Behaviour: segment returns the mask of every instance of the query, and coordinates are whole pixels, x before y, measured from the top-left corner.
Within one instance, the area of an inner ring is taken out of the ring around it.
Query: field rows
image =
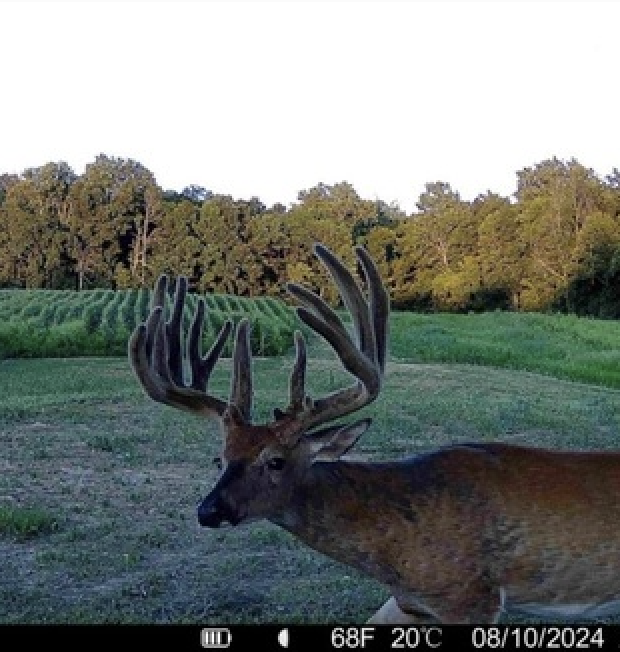
[[[80,292],[49,290],[0,290],[0,357],[34,357],[80,355],[124,355],[130,332],[148,315],[152,292],[146,288],[117,291],[101,289]],[[291,348],[293,331],[301,326],[294,311],[279,300],[270,297],[246,298],[227,295],[205,295],[206,311],[203,333],[203,347],[209,347],[227,318],[236,323],[245,316],[252,324],[251,344],[254,355],[278,355]],[[198,303],[199,295],[187,294],[183,318],[184,327],[188,328]],[[229,355],[233,345],[230,337],[223,354]],[[172,295],[167,294],[167,310],[171,311]]]

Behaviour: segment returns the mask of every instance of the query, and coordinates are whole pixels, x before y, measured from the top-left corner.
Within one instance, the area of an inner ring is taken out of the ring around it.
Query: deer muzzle
[[[197,513],[199,524],[204,527],[217,528],[224,522],[228,522],[232,525],[237,525],[243,519],[238,510],[232,502],[228,490],[230,486],[241,474],[243,470],[242,464],[238,463],[230,463],[213,489],[198,506]]]
[[[224,519],[223,511],[218,503],[217,498],[212,497],[210,493],[198,507],[197,513],[199,524],[204,527],[209,527],[214,528],[219,527]]]

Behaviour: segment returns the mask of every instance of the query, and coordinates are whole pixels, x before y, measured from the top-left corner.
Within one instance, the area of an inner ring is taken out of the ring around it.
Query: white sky
[[[66,160],[78,174],[99,153],[136,159],[152,171],[162,187],[179,190],[192,183],[239,198],[260,197],[265,204],[294,202],[298,191],[319,183],[351,182],[362,197],[396,202],[411,212],[426,181],[446,180],[467,200],[488,189],[507,195],[515,191],[516,171],[555,155],[565,159],[572,157],[603,175],[620,166],[619,3],[615,2],[282,2],[67,2],[0,2],[0,172],[16,172],[51,161]]]

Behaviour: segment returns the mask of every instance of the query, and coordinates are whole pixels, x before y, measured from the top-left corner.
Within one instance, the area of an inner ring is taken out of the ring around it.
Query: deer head
[[[145,323],[139,325],[130,339],[129,356],[134,372],[148,395],[156,401],[219,421],[224,443],[221,456],[215,459],[222,473],[215,486],[198,507],[198,520],[202,526],[217,527],[225,521],[234,525],[261,518],[281,520],[291,504],[295,488],[308,469],[317,461],[336,460],[350,449],[371,424],[370,419],[349,423],[332,424],[335,420],[353,413],[378,397],[385,366],[389,301],[373,261],[362,247],[355,248],[358,266],[367,287],[367,298],[343,263],[325,246],[316,244],[313,251],[330,273],[350,314],[354,333],[352,337],[338,315],[315,293],[296,283],[287,283],[287,290],[299,303],[297,311],[300,318],[331,345],[344,367],[355,379],[352,385],[320,398],[312,398],[306,391],[306,346],[302,333],[295,332],[295,358],[290,378],[290,403],[284,410],[275,408],[273,421],[263,424],[252,424],[252,368],[249,321],[243,319],[238,323],[235,334],[230,392],[227,402],[208,392],[209,377],[232,329],[230,320],[224,324],[209,352],[203,356],[200,347],[205,304],[200,300],[189,329],[184,352],[182,342],[182,316],[188,281],[181,276],[177,284],[171,317],[166,321],[164,311],[167,277],[162,275],[157,282],[151,312]],[[184,366],[189,369],[189,380],[185,378]]]

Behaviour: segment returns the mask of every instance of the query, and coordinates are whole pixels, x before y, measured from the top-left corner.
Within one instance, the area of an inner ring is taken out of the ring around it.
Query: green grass
[[[6,536],[14,538],[20,541],[25,541],[45,534],[51,532],[57,528],[58,523],[55,517],[45,511],[35,507],[7,506],[0,506],[0,536]]]
[[[282,530],[263,521],[234,529],[210,530],[198,528],[194,508],[218,477],[211,462],[221,445],[216,425],[153,402],[142,393],[125,358],[0,359],[2,398],[0,404],[0,623],[82,622],[233,623],[363,623],[388,596],[385,587],[310,549]],[[356,452],[372,459],[393,459],[453,442],[499,440],[560,448],[617,449],[620,443],[620,392],[605,386],[575,382],[527,371],[483,366],[484,358],[471,357],[475,365],[455,363],[456,353],[467,351],[462,337],[467,323],[470,347],[484,352],[485,331],[501,341],[499,324],[510,325],[528,357],[525,323],[508,315],[452,318],[394,315],[390,360],[382,395],[362,414],[373,416],[373,425],[356,447]],[[570,364],[576,351],[596,351],[613,344],[613,322],[560,321],[532,333],[547,333],[545,346],[539,347],[539,362]],[[288,377],[293,359],[291,354],[255,360],[255,420],[269,419],[273,408],[287,404]],[[350,381],[325,343],[313,339],[309,347],[308,386],[313,397],[321,396]],[[231,360],[221,359],[212,375],[211,391],[223,398],[228,394]],[[433,345],[443,355],[452,350],[453,359],[443,364],[412,360]],[[510,357],[488,357],[495,367],[510,363]]]
[[[410,313],[393,313],[391,321],[391,353],[402,361],[443,363],[463,363],[539,372],[562,378],[620,388],[620,322],[562,315],[527,314],[492,312],[480,314],[458,315],[426,315]]]

